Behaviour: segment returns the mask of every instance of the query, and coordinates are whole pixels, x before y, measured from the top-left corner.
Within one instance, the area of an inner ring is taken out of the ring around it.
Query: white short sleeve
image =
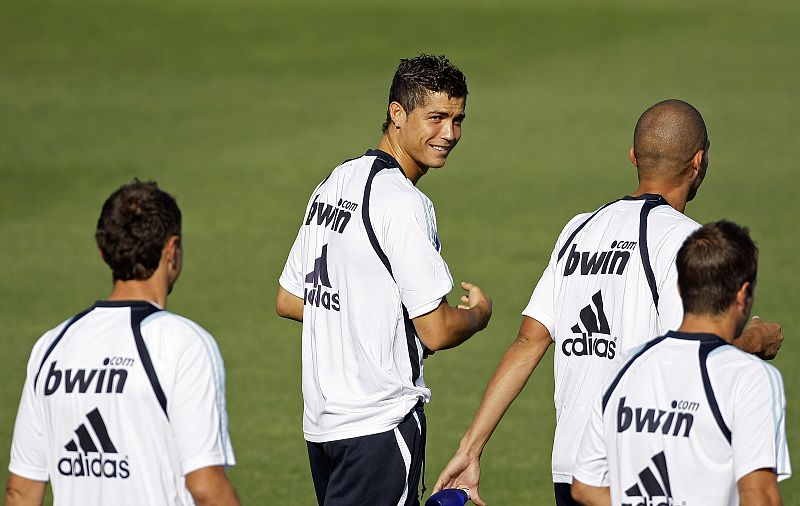
[[[542,274],[533,292],[528,304],[523,311],[522,314],[538,321],[547,328],[551,337],[555,336],[555,309],[554,305],[555,295],[555,286],[557,255],[557,251],[554,250],[552,254],[548,265]]]
[[[780,481],[792,476],[785,431],[785,397],[781,375],[777,369],[761,361],[746,369],[739,376],[736,389],[734,418],[731,429],[735,476],[737,481],[750,472],[764,468],[774,469]]]
[[[379,242],[387,257],[400,292],[400,298],[412,319],[436,309],[453,287],[453,283],[448,266],[439,252],[435,218],[431,202],[419,192],[390,192],[375,200],[371,209],[377,212],[372,217],[374,225],[380,224],[381,231],[378,235]]]
[[[189,324],[197,335],[192,337],[183,348],[176,364],[175,379],[172,393],[169,397],[168,413],[181,464],[181,470],[184,475],[204,467],[222,465],[228,466],[236,464],[229,435],[225,401],[225,385],[224,366],[216,343],[210,335],[197,325]]]
[[[279,280],[279,285],[295,296],[302,298],[304,297],[304,282],[302,256],[302,226],[294,242]]]
[[[682,300],[678,289],[677,268],[673,268],[668,271],[666,280],[659,289],[658,313],[659,321],[659,336],[671,330],[676,330],[679,328],[683,318],[683,309]]]
[[[573,477],[585,484],[596,487],[609,487],[609,468],[607,451],[603,431],[602,396],[600,396],[595,403],[585,429],[578,451],[576,464],[574,468]]]
[[[41,338],[34,347],[27,366],[27,374],[15,423],[10,456],[9,471],[24,478],[39,481],[47,481],[49,476],[47,469],[47,440],[45,432],[44,417],[41,409],[41,405],[36,402],[36,395],[34,389],[34,381],[41,357],[42,346],[48,345],[52,337],[52,331]]]
[[[35,397],[31,380],[26,380],[15,424],[13,436],[9,466],[9,471],[17,475],[31,480],[48,481],[46,446],[46,441],[43,429],[43,423],[41,413],[35,405]]]

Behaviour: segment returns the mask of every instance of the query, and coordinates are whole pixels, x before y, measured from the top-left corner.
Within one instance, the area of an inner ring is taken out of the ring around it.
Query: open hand
[[[486,506],[486,504],[481,498],[479,494],[480,466],[479,458],[475,457],[471,457],[465,453],[457,452],[450,461],[440,475],[434,487],[433,494],[445,488],[459,488],[468,490],[471,501],[478,506]]]

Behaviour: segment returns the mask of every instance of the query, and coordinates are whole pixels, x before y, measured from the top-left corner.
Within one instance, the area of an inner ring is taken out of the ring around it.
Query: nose
[[[457,142],[458,140],[460,127],[455,124],[453,120],[449,120],[444,122],[440,133],[441,138],[450,142]]]

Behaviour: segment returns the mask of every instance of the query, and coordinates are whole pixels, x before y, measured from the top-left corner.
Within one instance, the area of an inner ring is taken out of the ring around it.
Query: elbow
[[[428,330],[424,335],[417,332],[418,337],[425,348],[431,352],[440,351],[452,347],[447,335],[443,332],[432,331]]]
[[[295,306],[287,305],[276,304],[276,313],[281,317],[297,321],[302,321],[302,306],[299,310]]]
[[[281,317],[285,318],[289,318],[289,309],[286,304],[283,303],[280,298],[276,301],[275,306],[276,314]]]
[[[275,306],[276,313],[281,317],[298,321],[302,321],[304,305],[304,300],[281,289],[276,297]]]

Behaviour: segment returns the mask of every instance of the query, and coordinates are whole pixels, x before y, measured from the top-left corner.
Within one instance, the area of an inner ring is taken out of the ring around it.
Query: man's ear
[[[393,127],[397,129],[406,122],[406,111],[400,103],[394,101],[389,104],[389,116]]]
[[[629,158],[631,162],[634,166],[638,168],[638,164],[635,152],[634,147],[631,147],[629,151]]]
[[[169,264],[173,269],[177,268],[180,261],[180,256],[181,240],[180,236],[175,235],[170,237],[164,247],[162,253]]]
[[[699,172],[701,170],[703,165],[703,161],[705,154],[705,150],[699,149],[695,154],[692,159],[691,165]]]
[[[735,301],[737,308],[738,309],[743,312],[749,312],[750,305],[752,304],[752,300],[753,294],[752,286],[750,281],[745,281],[740,287],[736,294]]]
[[[702,172],[703,168],[703,160],[705,151],[701,149],[702,150],[698,150],[692,158],[685,176],[690,183],[694,184],[695,180],[699,178]]]

